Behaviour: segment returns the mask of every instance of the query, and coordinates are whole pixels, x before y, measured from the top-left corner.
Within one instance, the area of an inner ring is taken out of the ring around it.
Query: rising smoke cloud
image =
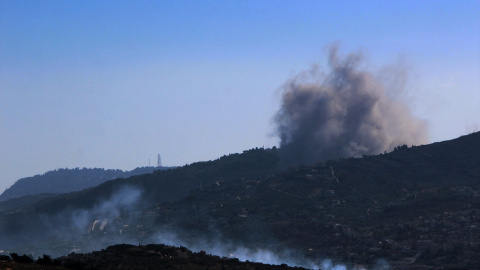
[[[328,62],[328,72],[324,73],[316,66],[296,76],[284,85],[281,106],[274,118],[276,133],[280,139],[280,147],[284,161],[290,164],[312,163],[322,160],[361,156],[367,154],[375,154],[391,150],[395,147],[403,144],[412,145],[428,143],[426,123],[414,117],[407,106],[392,97],[391,93],[400,91],[396,87],[404,85],[402,73],[390,74],[397,77],[388,80],[397,82],[395,87],[390,87],[371,72],[361,68],[364,61],[362,53],[352,53],[343,57],[338,55],[338,45],[329,46]]]

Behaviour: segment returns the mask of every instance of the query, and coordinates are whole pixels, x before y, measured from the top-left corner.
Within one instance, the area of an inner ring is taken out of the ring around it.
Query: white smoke
[[[77,209],[72,212],[71,216],[71,220],[75,226],[79,230],[85,230],[90,226],[88,225],[98,219],[109,221],[111,221],[119,216],[122,210],[131,209],[133,204],[136,203],[141,196],[142,193],[140,189],[132,186],[123,186],[111,195],[111,197],[106,200],[100,202],[96,204],[93,208],[89,209]],[[102,226],[105,227],[105,224]]]
[[[204,251],[210,254],[230,258],[236,258],[241,261],[260,262],[258,263],[277,265],[285,264],[294,267],[302,267],[310,269],[335,270],[368,270],[361,266],[354,266],[349,268],[345,265],[340,263],[335,263],[329,259],[323,259],[313,260],[302,255],[290,249],[283,249],[275,252],[266,248],[255,248],[242,246],[237,243],[225,240],[226,239],[219,240],[221,237],[217,239],[206,239],[202,238],[194,240],[182,236],[167,229],[161,229],[153,239],[158,243],[174,246],[183,246],[195,252]],[[391,268],[385,260],[378,260],[377,265],[371,270],[388,270]]]

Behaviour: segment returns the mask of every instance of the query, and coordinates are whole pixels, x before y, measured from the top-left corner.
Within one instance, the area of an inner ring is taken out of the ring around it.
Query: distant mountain
[[[32,177],[23,178],[18,180],[0,195],[0,201],[3,201],[28,195],[33,195],[45,193],[52,194],[56,194],[67,193],[84,189],[89,187],[96,186],[106,181],[118,178],[126,178],[131,176],[145,174],[154,172],[156,170],[162,170],[170,168],[168,167],[140,167],[130,171],[126,171],[109,169],[93,168],[58,169],[51,171],[49,171],[41,175],[36,175]]]
[[[275,254],[290,254],[307,259],[318,266],[325,257],[353,268],[357,263],[371,268],[384,258],[395,269],[477,269],[480,264],[480,132],[452,140],[420,146],[400,146],[390,153],[326,161],[306,166],[286,168],[279,167],[278,149],[253,149],[206,162],[200,162],[175,169],[110,181],[82,191],[38,199],[35,203],[17,203],[0,212],[0,250],[21,250],[25,253],[54,255],[99,249],[117,243],[162,243],[199,249],[224,251],[235,245],[250,250],[268,250]]]
[[[150,174],[139,175],[105,182],[97,186],[75,192],[55,195],[43,195],[25,196],[0,203],[0,248],[24,246],[38,243],[41,247],[46,239],[50,241],[58,237],[65,239],[75,238],[82,242],[89,239],[82,235],[97,218],[104,218],[107,214],[110,220],[117,219],[121,216],[127,217],[130,211],[137,213],[139,209],[147,209],[169,201],[182,199],[195,189],[202,189],[218,181],[235,181],[244,177],[259,177],[278,172],[278,152],[276,148],[270,149],[256,148],[247,150],[240,154],[231,154],[213,161],[199,162],[168,170],[156,171]],[[69,253],[71,241],[67,241],[68,245],[57,245],[55,250],[45,250],[45,254],[57,255]],[[96,247],[104,247],[106,243],[93,240],[84,250],[92,250]]]
[[[34,211],[47,214],[54,214],[68,208],[89,208],[117,194],[119,190],[126,186],[133,190],[138,189],[141,193],[143,206],[148,205],[154,205],[173,200],[178,200],[188,195],[192,190],[204,188],[219,180],[232,181],[246,177],[258,177],[280,171],[277,165],[279,161],[277,149],[254,148],[243,152],[221,157],[217,160],[211,161],[198,162],[168,170],[159,170],[152,173],[134,176],[113,181],[108,181],[98,186],[70,194],[63,194],[42,201],[31,206]]]

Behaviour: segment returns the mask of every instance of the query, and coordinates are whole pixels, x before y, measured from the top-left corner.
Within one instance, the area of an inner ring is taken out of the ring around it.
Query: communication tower
[[[160,154],[158,154],[157,167],[163,166],[161,164],[161,158]]]

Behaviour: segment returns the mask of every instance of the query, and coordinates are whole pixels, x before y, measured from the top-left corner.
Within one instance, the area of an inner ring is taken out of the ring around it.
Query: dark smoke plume
[[[325,160],[379,153],[392,150],[395,146],[427,143],[427,133],[425,123],[412,115],[408,107],[389,96],[390,92],[398,92],[398,89],[390,89],[372,73],[361,69],[362,59],[362,53],[352,53],[344,57],[338,56],[338,46],[334,45],[329,48],[328,63],[328,73],[322,73],[316,65],[307,72],[302,73],[286,83],[284,87],[281,107],[274,117],[277,133],[280,138],[280,149],[285,162],[289,164],[304,164]],[[398,82],[400,74],[398,78],[388,78]]]

